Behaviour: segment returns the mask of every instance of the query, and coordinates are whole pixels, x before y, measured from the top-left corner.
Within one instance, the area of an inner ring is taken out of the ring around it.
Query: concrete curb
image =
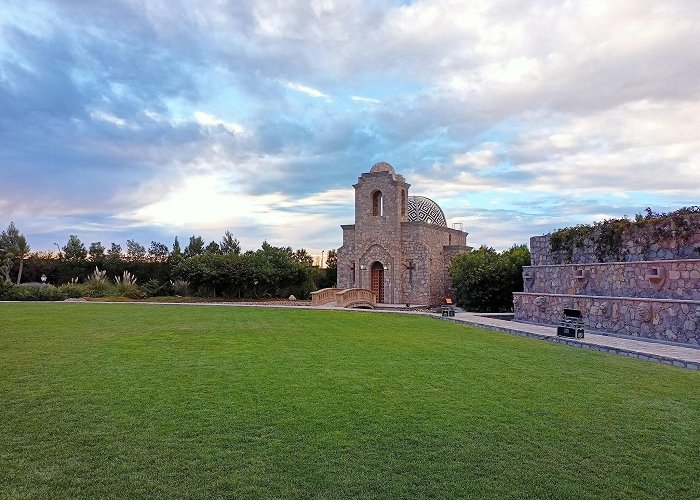
[[[482,323],[462,319],[443,317],[435,317],[438,319],[502,332],[556,343],[563,344],[574,347],[610,353],[642,360],[684,368],[692,370],[700,370],[700,364],[695,362],[679,358],[646,352],[642,352],[620,347],[606,346],[574,339],[535,333],[517,329],[492,325],[486,325]]]

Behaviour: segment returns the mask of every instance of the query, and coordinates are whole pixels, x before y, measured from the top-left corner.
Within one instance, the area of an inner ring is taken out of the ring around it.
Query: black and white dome
[[[425,222],[447,227],[445,215],[439,205],[429,198],[421,196],[409,196],[407,200],[407,213],[409,221]]]

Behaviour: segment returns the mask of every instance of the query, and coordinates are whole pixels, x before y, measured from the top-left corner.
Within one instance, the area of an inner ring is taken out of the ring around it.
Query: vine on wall
[[[638,213],[633,220],[626,218],[602,220],[591,225],[583,224],[558,230],[550,234],[550,248],[553,254],[557,256],[560,263],[571,263],[576,249],[592,248],[598,262],[623,261],[630,248],[623,243],[630,241],[641,250],[643,258],[653,245],[672,239],[677,247],[687,244],[691,237],[700,232],[700,206],[689,206],[667,213],[658,213],[648,207],[643,215]]]

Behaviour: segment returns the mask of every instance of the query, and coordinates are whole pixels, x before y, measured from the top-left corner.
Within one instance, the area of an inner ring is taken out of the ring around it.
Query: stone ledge
[[[610,353],[642,360],[684,368],[692,370],[700,370],[700,365],[693,362],[656,354],[639,352],[628,349],[594,344],[584,341],[524,331],[513,328],[502,327],[493,325],[485,325],[482,323],[459,319],[446,317],[433,317],[436,319],[458,323],[478,327],[483,329],[494,330],[510,334],[558,343],[580,348]]]
[[[607,262],[577,263],[555,264],[547,264],[523,266],[523,269],[531,268],[554,267],[572,267],[595,266],[629,265],[648,264],[682,263],[691,263],[696,262],[700,263],[700,259],[694,258],[689,258],[685,259],[660,259],[636,261],[615,261]]]
[[[700,306],[700,301],[681,299],[652,298],[642,297],[612,296],[589,295],[581,294],[560,294],[548,293],[526,292],[513,292],[513,295],[530,296],[560,297],[593,299],[606,300],[623,300],[665,303],[676,303]]]

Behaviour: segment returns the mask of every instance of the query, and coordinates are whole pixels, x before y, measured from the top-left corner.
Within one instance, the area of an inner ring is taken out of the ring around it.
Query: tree
[[[303,249],[297,249],[292,255],[292,260],[298,263],[310,266],[313,264],[313,257],[308,254],[307,250],[302,248]]]
[[[99,261],[103,259],[106,250],[104,246],[99,242],[94,242],[89,245],[88,253],[92,261]]]
[[[450,268],[450,273],[454,286],[458,305],[471,311],[486,312],[508,312],[513,310],[513,304],[512,293],[523,289],[522,274],[522,267],[530,264],[530,253],[526,246],[521,244],[499,254],[492,248],[483,246],[472,252],[459,254],[454,259]]]
[[[110,261],[115,262],[119,261],[121,258],[122,254],[122,250],[121,245],[113,242],[112,241],[110,249],[107,253],[107,256]]]
[[[173,245],[171,255],[181,255],[181,248],[178,239],[176,235]]]
[[[335,249],[332,249],[328,251],[328,252],[326,260],[326,267],[329,268],[336,268],[337,270],[337,253]]]
[[[204,254],[204,241],[201,236],[194,236],[194,235],[190,237],[189,243],[185,249],[183,253],[186,258]]]
[[[17,279],[17,284],[20,284],[24,266],[24,261],[30,251],[30,247],[27,242],[25,237],[21,234],[13,222],[11,222],[6,230],[0,233],[0,272],[2,272],[5,280],[10,281],[10,271],[13,259],[19,259],[19,263]]]
[[[220,244],[220,249],[223,254],[234,254],[239,255],[241,250],[240,244],[238,239],[234,238],[231,232],[227,230]]]
[[[167,245],[154,241],[152,241],[148,252],[151,257],[155,260],[159,262],[164,262],[168,259],[169,251]]]
[[[171,252],[168,261],[172,265],[176,265],[184,259],[181,249],[179,241],[177,236],[176,236],[173,243]]]
[[[17,280],[17,284],[20,284],[22,276],[24,265],[24,260],[28,255],[30,251],[30,247],[23,235],[19,235],[18,237],[16,249],[17,249],[17,256],[19,259],[19,266]]]
[[[10,272],[12,265],[12,261],[19,256],[19,243],[20,233],[12,221],[6,230],[0,233],[0,272],[2,272],[5,281],[11,281]]]
[[[336,286],[337,282],[337,253],[335,249],[330,249],[328,253],[326,260],[325,276],[325,280],[328,285],[332,287]]]
[[[84,261],[87,256],[87,250],[85,246],[76,235],[70,235],[67,244],[62,248],[65,258],[68,260],[76,262],[77,261]]]
[[[130,260],[136,262],[142,261],[145,259],[146,251],[145,247],[139,243],[134,240],[127,240],[127,255]]]
[[[207,246],[204,251],[204,253],[214,255],[220,254],[222,253],[219,246],[216,242],[212,241]]]

